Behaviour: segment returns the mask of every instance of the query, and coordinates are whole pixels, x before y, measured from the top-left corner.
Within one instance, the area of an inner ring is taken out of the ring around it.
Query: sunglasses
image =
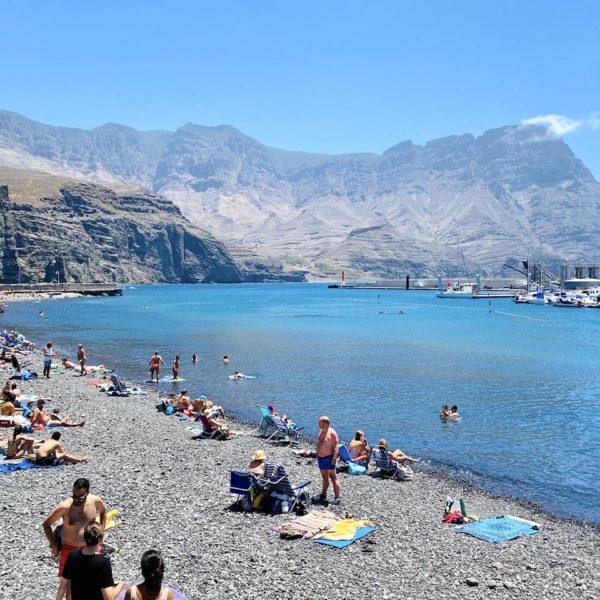
[[[89,493],[90,492],[86,492],[83,494],[78,496],[74,494],[72,495],[72,499],[74,504],[82,504],[85,500]]]

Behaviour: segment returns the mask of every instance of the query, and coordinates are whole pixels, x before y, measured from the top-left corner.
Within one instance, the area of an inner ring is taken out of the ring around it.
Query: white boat
[[[515,295],[514,300],[517,304],[550,304],[550,301],[543,288],[538,288],[537,292],[526,292],[524,291],[520,293]]]
[[[561,307],[597,307],[600,294],[600,279],[578,278],[574,278],[563,281],[560,288],[553,293],[550,297],[550,301],[554,306]]]
[[[442,275],[438,275],[438,290],[435,295],[439,298],[477,298],[480,285],[480,275],[476,276],[477,280],[475,283],[468,281],[465,283],[461,283],[458,281],[453,282],[451,279],[448,279],[445,288],[442,283]],[[462,259],[462,261],[467,278],[469,276],[465,260],[460,248],[459,237],[457,234],[457,265]]]
[[[475,298],[478,294],[478,284],[469,282],[467,283],[462,283],[458,282],[454,283],[449,280],[445,289],[439,288],[435,295],[439,298]]]

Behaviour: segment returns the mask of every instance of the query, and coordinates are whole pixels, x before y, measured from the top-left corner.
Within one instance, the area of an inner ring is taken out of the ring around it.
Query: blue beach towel
[[[34,468],[51,468],[55,466],[59,466],[63,463],[59,463],[58,465],[38,465],[34,463],[24,459],[9,460],[0,461],[0,474],[8,474],[17,471],[26,470]]]
[[[364,526],[357,529],[354,536],[351,540],[341,540],[337,541],[322,539],[318,539],[312,540],[316,543],[319,543],[335,547],[336,548],[344,548],[350,545],[359,539],[363,537],[376,530],[376,528],[368,526]]]
[[[517,517],[506,515],[508,516],[494,517],[456,527],[454,531],[468,534],[491,543],[499,543],[520,537],[532,535],[539,532],[543,529],[543,525]]]

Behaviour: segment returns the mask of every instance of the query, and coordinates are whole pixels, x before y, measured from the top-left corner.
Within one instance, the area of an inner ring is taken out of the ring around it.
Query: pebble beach
[[[431,470],[417,469],[413,481],[401,482],[341,473],[342,504],[328,508],[341,516],[370,520],[378,530],[342,550],[303,540],[284,540],[272,529],[291,520],[293,516],[231,510],[235,496],[229,493],[229,470],[246,467],[254,450],[263,449],[270,461],[284,464],[292,480],[312,479],[311,496],[320,492],[320,476],[315,460],[295,457],[289,445],[266,442],[256,431],[227,441],[193,440],[192,424],[155,411],[159,393],[148,385],[148,396],[110,397],[88,384],[94,375],[83,377],[68,371],[20,384],[22,391],[52,398],[51,405],[73,420],[83,418],[87,422],[83,428],[64,428],[61,440],[69,453],[90,458],[88,463],[2,474],[2,526],[0,530],[0,598],[14,600],[53,598],[58,584],[56,559],[52,558],[40,524],[56,504],[70,495],[73,482],[81,476],[90,480],[91,492],[102,496],[109,509],[119,508],[118,526],[106,539],[118,549],[111,557],[115,580],[139,580],[139,558],[149,548],[161,549],[166,563],[165,580],[191,600],[203,598],[405,598],[409,599],[488,598],[528,598],[535,599],[600,598],[600,526],[556,517],[520,500],[495,496]],[[454,526],[442,523],[445,497],[464,498],[469,512],[484,517],[510,514],[544,524],[539,534],[494,545],[454,531]],[[42,374],[41,356],[35,352],[22,362]],[[250,432],[259,425],[227,419],[233,429]],[[298,446],[313,449],[313,441],[305,438]],[[227,398],[212,398],[227,410]],[[35,438],[47,437],[49,432],[35,432]],[[195,395],[211,390],[189,390]],[[302,415],[293,415],[302,426]],[[329,414],[335,429],[335,414]],[[0,431],[6,437],[13,430]]]

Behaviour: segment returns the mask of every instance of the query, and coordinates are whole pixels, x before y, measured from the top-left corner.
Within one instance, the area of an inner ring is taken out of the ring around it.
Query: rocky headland
[[[173,203],[156,194],[121,184],[112,188],[69,178],[4,167],[0,167],[0,279],[5,283],[76,282],[92,283],[99,282],[233,283],[272,280],[303,280],[303,273],[286,273],[273,261],[234,258],[222,242],[206,231],[188,221]]]

